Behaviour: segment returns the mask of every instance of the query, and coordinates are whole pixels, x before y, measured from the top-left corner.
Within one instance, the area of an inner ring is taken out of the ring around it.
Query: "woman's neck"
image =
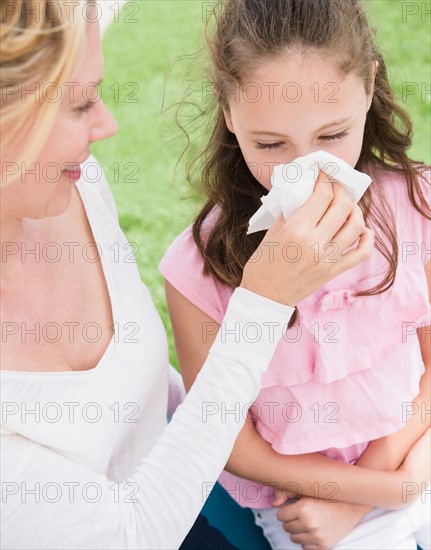
[[[1,266],[0,264],[1,286],[2,289],[14,284],[16,275],[21,269],[31,265],[40,262],[40,251],[46,243],[50,242],[50,236],[52,236],[52,222],[50,218],[46,218],[39,220],[34,220],[25,218],[21,219],[14,217],[8,217],[3,211],[0,220]]]

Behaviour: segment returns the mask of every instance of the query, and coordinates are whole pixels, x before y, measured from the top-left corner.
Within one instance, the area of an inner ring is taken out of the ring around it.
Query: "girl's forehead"
[[[236,90],[229,90],[226,97],[231,115],[238,128],[250,133],[265,133],[269,131],[285,135],[286,131],[286,121],[289,121],[289,133],[293,135],[320,131],[350,124],[365,111],[366,97],[365,86],[353,72],[343,77],[328,62],[328,69],[317,63],[295,67],[294,63],[288,63],[288,71],[283,63],[278,60],[262,67]]]
[[[307,55],[296,54],[292,55],[286,54],[267,59],[258,63],[255,70],[244,79],[242,83],[232,87],[227,86],[225,90],[225,99],[231,109],[241,111],[248,117],[252,112],[255,119],[273,113],[275,117],[290,114],[294,111],[305,116],[318,116],[325,119],[326,112],[331,119],[340,110],[344,117],[349,116],[350,112],[362,104],[366,95],[365,90],[365,83],[353,71],[343,76],[338,69],[334,61],[322,58],[319,54],[311,53]]]
[[[257,61],[254,68],[247,77],[246,80],[268,80],[269,77],[276,78],[278,82],[294,81],[298,79],[309,80],[317,79],[321,80],[342,81],[347,77],[339,71],[337,60],[326,57],[323,52],[313,51],[291,51],[289,50],[274,56],[265,58]]]

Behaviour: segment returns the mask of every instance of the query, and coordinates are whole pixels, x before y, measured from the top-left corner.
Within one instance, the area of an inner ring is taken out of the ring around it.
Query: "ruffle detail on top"
[[[318,304],[318,309],[323,312],[325,312],[331,309],[337,309],[347,307],[359,307],[361,304],[361,297],[355,295],[354,291],[343,289],[339,289],[341,290],[330,291],[323,295]]]
[[[298,304],[299,324],[287,330],[274,355],[273,361],[262,379],[262,389],[274,386],[283,386],[287,387],[305,383],[311,380],[321,384],[328,384],[346,377],[353,373],[377,367],[381,363],[400,346],[410,347],[417,340],[416,329],[430,324],[430,307],[424,266],[419,262],[407,266],[399,264],[394,285],[385,293],[369,296],[356,296],[356,288],[323,288]]]

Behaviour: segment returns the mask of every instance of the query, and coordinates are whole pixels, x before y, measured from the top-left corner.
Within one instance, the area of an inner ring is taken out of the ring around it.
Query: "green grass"
[[[431,1],[370,0],[366,3],[372,24],[377,30],[377,41],[380,47],[387,66],[390,80],[399,103],[409,114],[412,120],[414,129],[414,138],[410,156],[415,159],[430,163],[431,157],[431,137],[430,116],[431,94],[431,77],[430,70],[431,56],[430,19]]]
[[[104,36],[105,75],[102,91],[103,98],[119,123],[120,131],[114,138],[94,145],[93,152],[104,167],[116,200],[122,227],[128,239],[139,247],[137,256],[140,273],[151,292],[168,332],[172,362],[176,364],[171,332],[165,304],[162,278],[156,268],[166,248],[179,232],[190,222],[197,207],[197,200],[184,200],[191,192],[185,182],[183,165],[174,173],[174,168],[184,141],[172,141],[172,136],[176,133],[173,110],[161,115],[162,101],[165,92],[165,106],[180,100],[187,83],[180,63],[169,75],[165,91],[165,78],[167,69],[176,56],[196,53],[203,45],[203,14],[209,3],[196,0],[138,0],[128,4]],[[430,54],[429,17],[423,23],[421,16],[422,5],[430,10],[431,2],[404,2],[397,0],[373,0],[367,4],[372,24],[378,29],[377,40],[383,51],[396,94],[413,119],[416,134],[410,156],[430,163],[430,96],[423,97],[424,89],[430,89]],[[415,86],[407,88],[407,83],[416,83],[419,91],[402,99],[402,89],[415,91]],[[410,14],[418,6],[418,14]],[[199,81],[194,86],[199,89]]]

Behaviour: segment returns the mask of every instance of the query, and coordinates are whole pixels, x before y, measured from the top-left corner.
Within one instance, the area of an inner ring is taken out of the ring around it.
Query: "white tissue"
[[[303,205],[313,192],[318,176],[319,170],[324,171],[331,180],[338,181],[344,188],[352,200],[358,202],[372,181],[369,176],[352,168],[348,163],[327,152],[318,151],[296,159],[290,163],[275,166],[271,178],[272,188],[266,196],[261,197],[262,205],[252,217],[249,222],[248,234],[267,229],[276,221],[282,213],[286,219],[294,213],[299,207]]]

